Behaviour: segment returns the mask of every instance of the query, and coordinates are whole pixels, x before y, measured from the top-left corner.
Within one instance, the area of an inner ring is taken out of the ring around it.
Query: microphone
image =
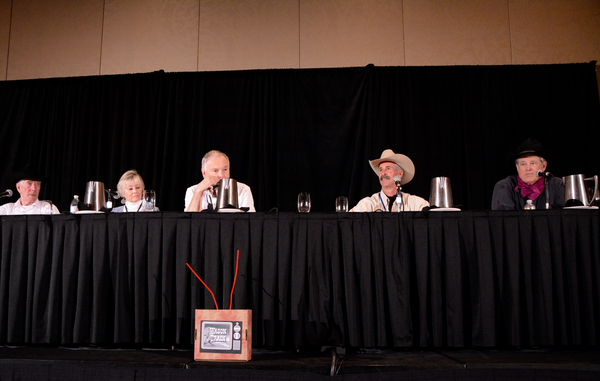
[[[396,211],[400,212],[404,210],[404,206],[402,194],[401,189],[401,177],[396,175],[393,179],[397,188],[396,202],[398,206],[398,210]],[[390,210],[391,212],[391,207]]]
[[[544,172],[540,170],[538,170],[537,172],[536,170],[536,175],[539,179],[543,177],[546,184],[547,184],[549,180],[548,179],[553,176],[550,172]],[[544,190],[546,201],[545,206],[546,204],[546,209],[550,209],[549,194],[549,188],[547,185]]]
[[[112,191],[111,189],[107,189],[106,191],[112,198],[117,199],[121,198],[121,195],[117,192],[119,191]]]
[[[7,189],[6,191],[2,192],[0,192],[0,197],[10,197],[14,194],[13,193],[11,189]]]

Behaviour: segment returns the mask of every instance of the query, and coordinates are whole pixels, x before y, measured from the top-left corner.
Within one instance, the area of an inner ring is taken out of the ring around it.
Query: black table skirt
[[[282,213],[214,214],[181,212],[37,216],[5,216],[1,217],[0,302],[0,343],[99,344],[124,345],[189,345],[193,342],[194,308],[216,308],[212,296],[185,264],[189,263],[215,295],[219,309],[229,308],[239,249],[238,271],[231,305],[237,309],[253,309],[253,347],[285,347],[329,345],[361,347],[442,347],[580,346],[597,345],[600,333],[600,235],[598,210],[569,210],[524,212],[338,213]]]

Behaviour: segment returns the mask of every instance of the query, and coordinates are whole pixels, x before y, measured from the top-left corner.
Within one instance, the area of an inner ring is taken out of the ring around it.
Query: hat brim
[[[509,160],[514,164],[515,160],[516,160],[522,157],[535,156],[541,157],[547,160],[547,158],[544,150],[542,149],[543,150],[538,150],[524,151],[520,153],[509,153],[508,156]]]
[[[379,159],[369,161],[370,164],[375,173],[379,176],[379,165],[383,162],[392,162],[399,165],[402,169],[404,173],[402,177],[401,183],[402,185],[406,184],[412,180],[414,176],[415,172],[415,168],[414,164],[410,158],[405,155],[401,154],[388,154],[384,151],[381,158]]]

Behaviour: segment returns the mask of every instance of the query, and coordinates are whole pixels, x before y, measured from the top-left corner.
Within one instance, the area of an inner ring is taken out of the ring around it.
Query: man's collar
[[[381,192],[381,193],[385,195],[386,197],[390,198],[395,197],[397,192],[395,191],[393,195],[389,196],[385,193],[384,189],[382,187]],[[396,189],[397,191],[397,188]]]
[[[35,205],[40,202],[39,199],[36,199],[33,203],[29,205],[25,205],[21,202],[21,198],[19,198],[16,202],[16,204],[18,204],[22,207],[31,207]]]

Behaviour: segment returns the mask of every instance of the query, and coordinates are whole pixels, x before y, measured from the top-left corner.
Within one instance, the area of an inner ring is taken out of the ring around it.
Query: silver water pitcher
[[[595,175],[591,178],[585,179],[588,180],[594,180],[594,186],[592,195],[590,198],[590,204],[593,206],[600,206],[600,196],[599,183],[599,179],[598,175]]]
[[[435,208],[451,208],[454,206],[453,202],[452,191],[450,183],[450,179],[447,177],[436,177],[431,180],[430,200],[429,198],[430,207]]]
[[[216,210],[227,208],[231,208],[238,209],[238,198],[237,181],[233,179],[228,178],[224,178],[219,181],[217,188],[217,203]]]
[[[106,201],[104,183],[97,181],[87,181],[86,188],[84,198],[84,203],[90,210],[99,211],[106,207]]]
[[[565,206],[591,206],[600,204],[600,196],[598,186],[598,176],[596,175],[587,179],[583,174],[572,175],[563,177],[563,180],[565,188]],[[593,179],[595,183],[593,188],[588,189],[586,185],[585,181],[591,181]]]

